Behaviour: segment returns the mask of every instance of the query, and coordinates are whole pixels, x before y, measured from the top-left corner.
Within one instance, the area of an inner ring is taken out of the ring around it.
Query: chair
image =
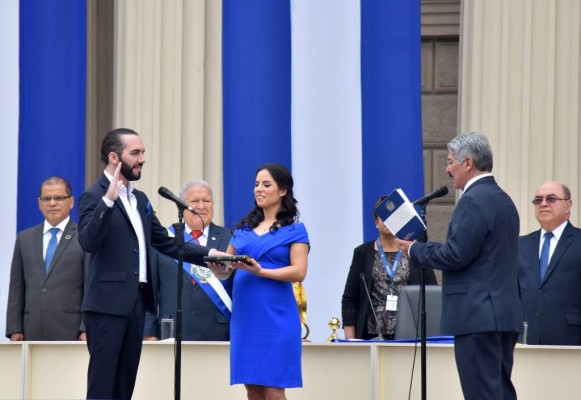
[[[398,307],[397,322],[395,332],[395,339],[415,339],[421,336],[419,316],[420,290],[420,285],[401,286],[398,301]],[[426,285],[425,298],[426,310],[426,336],[441,336],[440,324],[442,301],[442,287],[438,285]]]

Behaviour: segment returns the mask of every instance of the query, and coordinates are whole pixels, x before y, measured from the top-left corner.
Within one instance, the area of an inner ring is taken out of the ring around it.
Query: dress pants
[[[126,400],[131,399],[135,384],[142,346],[145,315],[145,300],[144,289],[139,289],[139,293],[133,310],[127,316],[121,316],[92,312],[83,313],[87,337],[87,344],[90,356],[88,372],[87,399],[115,399]]]
[[[511,332],[485,332],[481,333],[454,336],[455,359],[465,400],[517,400],[516,391],[512,383],[511,376],[513,364],[513,354],[519,333]]]

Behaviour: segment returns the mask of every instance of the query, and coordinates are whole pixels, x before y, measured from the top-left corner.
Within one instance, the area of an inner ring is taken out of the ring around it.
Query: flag
[[[374,202],[382,195],[401,187],[413,200],[423,194],[420,64],[420,1],[326,0],[317,1],[303,0],[285,1],[255,0],[242,2],[223,0],[224,178],[225,222],[235,223],[254,206],[253,190],[256,168],[268,161],[280,162],[292,170],[299,209],[310,236],[309,272],[305,284],[308,300],[308,321],[314,340],[324,339],[329,334],[325,323],[332,317],[340,317],[340,301],[354,246],[378,236],[372,214]]]
[[[20,0],[19,59],[19,118],[18,141],[18,190],[17,231],[37,225],[43,218],[38,206],[39,188],[43,181],[50,176],[60,176],[70,181],[76,200],[85,187],[85,134],[86,82],[86,29],[87,11],[86,0]],[[76,220],[76,207],[70,215]]]

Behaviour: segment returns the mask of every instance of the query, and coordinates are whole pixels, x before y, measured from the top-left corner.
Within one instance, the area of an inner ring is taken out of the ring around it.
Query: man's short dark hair
[[[105,137],[102,142],[101,149],[101,159],[105,165],[108,165],[108,157],[109,153],[113,152],[120,156],[123,150],[124,146],[121,140],[122,135],[138,135],[138,133],[128,128],[118,128],[109,132]]]
[[[42,195],[42,190],[45,185],[65,184],[64,185],[67,196],[71,196],[72,194],[70,183],[64,178],[56,176],[53,176],[48,178],[41,184],[39,192],[39,197],[43,196]]]

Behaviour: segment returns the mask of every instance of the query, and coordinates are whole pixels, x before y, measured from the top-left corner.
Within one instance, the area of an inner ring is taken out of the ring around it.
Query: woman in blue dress
[[[309,241],[307,232],[303,224],[298,222],[297,200],[293,197],[293,179],[289,171],[280,164],[270,163],[258,168],[254,187],[255,207],[236,226],[228,250],[230,254],[248,255],[251,259],[249,264],[239,262],[232,265],[236,270],[234,278],[231,326],[230,365],[230,384],[245,384],[249,400],[285,400],[285,388],[302,387],[301,355],[302,347],[300,318],[291,282],[302,282],[306,276]],[[223,279],[229,276],[232,270],[222,265],[212,264],[212,268],[217,277]]]

